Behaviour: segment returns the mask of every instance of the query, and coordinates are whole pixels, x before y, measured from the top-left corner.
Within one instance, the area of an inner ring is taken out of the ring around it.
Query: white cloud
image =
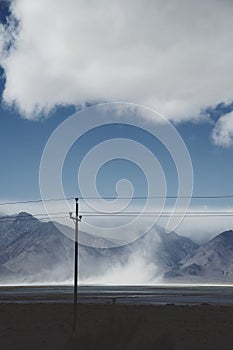
[[[213,141],[216,145],[221,146],[227,148],[232,146],[233,144],[233,111],[229,113],[224,115],[225,116],[220,117],[215,126],[212,132],[211,136]]]
[[[6,37],[6,33],[4,29],[4,27],[1,23],[0,25],[0,53],[3,52],[5,44],[7,38]]]
[[[9,104],[15,103],[24,117],[35,118],[38,112],[46,113],[56,105],[81,104],[87,101],[113,100],[128,101],[145,104],[166,114],[169,118],[177,121],[194,118],[200,118],[200,111],[221,101],[232,102],[233,90],[232,78],[233,68],[232,23],[233,5],[232,1],[205,0],[207,1],[177,0],[168,3],[161,0],[132,0],[115,2],[104,0],[99,1],[73,0],[66,2],[59,0],[15,0],[12,4],[13,13],[20,21],[20,32],[13,49],[7,58],[1,60],[6,73],[6,86],[3,96],[5,102]]]

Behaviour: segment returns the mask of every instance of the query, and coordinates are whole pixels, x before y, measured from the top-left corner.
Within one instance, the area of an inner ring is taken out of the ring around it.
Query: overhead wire
[[[211,196],[136,196],[130,197],[124,196],[126,197],[106,196],[101,197],[93,196],[81,196],[77,198],[80,200],[137,200],[158,199],[222,199],[233,198],[233,195],[215,195]],[[26,204],[30,203],[49,202],[69,201],[75,199],[75,197],[63,197],[61,198],[56,198],[38,199],[32,200],[18,201],[14,201],[0,202],[0,206],[9,205]]]
[[[31,218],[23,218],[23,219],[19,217],[21,216],[16,217],[18,216],[12,217],[13,216],[8,216],[8,218],[6,218],[2,219],[0,215],[0,222],[3,223],[10,223],[14,222],[15,219],[20,218],[20,223],[21,222],[35,221],[37,218],[34,217],[34,216]],[[68,217],[68,215],[64,215],[66,216],[56,216],[50,217],[48,216],[40,218],[37,220],[41,221],[48,220],[46,221],[53,219],[63,219]]]
[[[87,217],[131,217],[140,215],[140,217],[152,217],[156,216],[161,217],[177,217],[181,216],[188,217],[212,217],[214,216],[219,217],[226,216],[230,217],[233,216],[233,212],[225,210],[221,211],[171,211],[167,210],[161,211],[131,211],[114,211],[110,212],[104,211],[100,211],[97,209],[93,209],[88,211],[80,211],[80,215]],[[80,200],[98,200],[102,199],[123,200],[128,199],[132,200],[153,199],[176,199],[180,198],[193,199],[220,199],[233,198],[233,195],[216,195],[214,196],[190,196],[192,197],[184,196],[144,196],[122,197],[112,197],[108,196],[104,197],[79,197]],[[0,222],[5,222],[15,220],[13,219],[20,218],[21,221],[27,221],[34,220],[37,218],[42,221],[43,220],[67,218],[70,215],[65,211],[57,211],[59,212],[43,213],[39,213],[33,214],[32,218],[27,216],[31,214],[24,213],[26,214],[21,213],[19,214],[0,216]],[[55,198],[39,199],[22,201],[8,202],[0,202],[0,206],[43,202],[63,201],[67,201],[74,200],[76,197],[65,197],[61,198]],[[27,220],[22,220],[25,218]]]
[[[80,215],[87,217],[116,217],[114,218],[121,217],[119,218],[126,217],[133,217],[137,216],[144,217],[182,217],[182,216],[191,218],[200,217],[233,217],[233,212],[227,211],[218,211],[220,212],[215,211],[211,212],[211,211],[207,212],[207,211],[203,212],[199,211],[189,212],[147,212],[134,211],[136,212],[124,212],[126,213],[120,212],[113,213],[101,212],[102,213],[82,212],[81,210]],[[20,214],[0,216],[0,222],[12,222],[16,219],[20,220],[20,222],[24,222],[33,221],[36,219],[40,221],[48,220],[69,218],[69,213],[65,212],[55,212],[45,214],[47,213],[33,214],[34,215],[28,214]]]
[[[75,197],[70,197],[64,198],[64,197],[62,198],[57,198],[41,199],[30,200],[20,201],[4,202],[0,202],[0,206],[7,205],[25,204],[32,203],[47,202],[58,201],[62,201],[66,200],[67,201],[75,199],[73,198]]]

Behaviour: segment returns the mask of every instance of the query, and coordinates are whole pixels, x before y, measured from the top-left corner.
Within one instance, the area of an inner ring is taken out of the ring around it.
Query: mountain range
[[[115,247],[112,247],[114,241],[101,237],[95,237],[80,230],[79,235],[79,275],[80,281],[103,281],[103,276],[107,276],[105,282],[118,270],[120,275],[127,271],[127,267],[131,264],[130,281],[134,282],[132,274],[136,276],[140,273],[145,275],[146,280],[142,278],[143,283],[155,283],[155,281],[173,283],[181,282],[186,283],[190,282],[205,283],[230,283],[233,277],[233,231],[223,232],[204,244],[198,245],[189,238],[179,235],[174,232],[166,233],[162,227],[154,226],[150,231],[131,243],[127,244],[115,240]],[[0,284],[27,283],[68,283],[72,281],[73,275],[74,245],[72,238],[75,231],[70,227],[51,222],[43,222],[29,214],[22,212],[17,215],[0,218]]]

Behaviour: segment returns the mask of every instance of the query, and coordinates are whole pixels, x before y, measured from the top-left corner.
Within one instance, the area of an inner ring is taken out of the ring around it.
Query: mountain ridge
[[[80,231],[79,236],[81,241],[79,245],[80,278],[89,279],[93,277],[103,276],[107,272],[112,274],[117,267],[123,269],[134,258],[143,260],[143,269],[152,268],[151,280],[158,278],[166,282],[187,281],[201,282],[207,279],[211,281],[230,281],[233,275],[233,231],[229,230],[221,233],[201,246],[189,239],[174,232],[166,233],[162,227],[154,226],[151,230],[134,241],[128,244],[122,245],[115,241],[116,246],[112,247],[113,241],[106,238],[93,236]],[[15,216],[8,216],[6,221],[0,220],[0,283],[9,280],[36,282],[41,280],[62,282],[72,280],[73,272],[74,245],[72,239],[74,232],[73,228],[56,223],[56,226],[52,221],[43,222],[26,212],[22,212]],[[66,229],[65,235],[60,232],[59,225]]]

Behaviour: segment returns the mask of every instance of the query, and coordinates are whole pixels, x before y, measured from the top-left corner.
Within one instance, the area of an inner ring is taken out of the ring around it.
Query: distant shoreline
[[[163,305],[171,304],[178,305],[199,305],[203,303],[213,305],[233,305],[233,285],[224,285],[213,286],[207,285],[203,286],[193,285],[188,285],[184,286],[178,285],[172,285],[166,286],[161,286],[79,286],[78,293],[78,299],[80,303],[99,303],[138,304]],[[0,303],[73,303],[73,286],[28,286],[0,286]]]

